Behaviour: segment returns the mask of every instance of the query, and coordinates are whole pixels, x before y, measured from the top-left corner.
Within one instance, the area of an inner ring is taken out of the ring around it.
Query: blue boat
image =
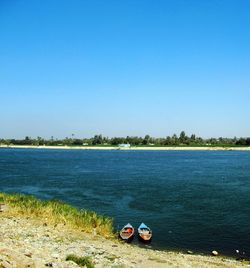
[[[138,235],[139,239],[143,241],[144,242],[150,242],[152,238],[152,231],[148,226],[143,223],[142,222],[138,228]]]

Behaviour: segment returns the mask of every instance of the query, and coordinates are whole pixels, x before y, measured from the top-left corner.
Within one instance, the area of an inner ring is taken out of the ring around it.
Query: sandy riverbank
[[[122,243],[115,239],[111,240],[92,234],[87,234],[83,232],[75,231],[62,224],[51,225],[48,219],[44,218],[41,219],[17,215],[13,214],[9,208],[6,208],[0,215],[0,267],[8,268],[13,267],[23,268],[28,267],[32,268],[49,267],[68,268],[81,267],[71,261],[66,261],[66,257],[71,253],[79,257],[88,257],[92,262],[95,268],[108,267],[118,268],[133,267],[147,268],[180,267],[197,267],[201,268],[218,267],[232,268],[243,267],[247,267],[247,265],[235,260],[222,257],[223,256],[207,256],[169,252],[148,249],[144,249],[128,244]]]
[[[137,151],[144,150],[158,151],[173,150],[182,150],[201,151],[199,150],[206,151],[250,151],[250,147],[188,147],[190,146],[183,147],[179,146],[173,147],[137,147],[133,146],[129,148],[110,146],[57,146],[44,146],[24,145],[0,145],[0,148],[5,148],[36,149],[62,149],[83,150],[139,150]]]

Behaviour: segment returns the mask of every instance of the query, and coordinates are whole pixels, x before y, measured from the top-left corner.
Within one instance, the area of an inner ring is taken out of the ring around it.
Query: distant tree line
[[[70,146],[110,146],[108,145],[116,146],[120,144],[129,144],[132,146],[250,146],[250,137],[244,138],[224,138],[222,137],[218,138],[214,138],[204,139],[193,134],[190,136],[186,135],[185,131],[181,131],[180,135],[173,134],[172,136],[168,136],[160,138],[155,138],[148,135],[144,137],[133,136],[121,137],[113,137],[111,138],[100,135],[96,135],[90,138],[75,138],[73,133],[70,138],[67,137],[63,139],[55,139],[52,135],[50,139],[45,139],[41,137],[33,138],[27,136],[23,139],[0,139],[0,144],[7,145],[33,145],[40,146],[38,145],[57,146],[63,145]]]

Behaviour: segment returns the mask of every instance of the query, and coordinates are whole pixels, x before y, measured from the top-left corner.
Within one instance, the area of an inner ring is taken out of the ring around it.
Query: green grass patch
[[[90,257],[79,257],[75,255],[71,254],[66,257],[66,261],[72,261],[76,263],[78,265],[82,267],[93,268],[94,268],[94,265]]]
[[[55,200],[41,200],[31,195],[18,194],[14,194],[0,193],[0,203],[5,203],[11,208],[11,212],[17,215],[31,216],[46,219],[46,221],[53,223],[62,223],[75,229],[91,233],[95,230],[96,234],[98,234],[107,237],[114,237],[113,228],[113,222],[112,218],[106,216],[100,215],[93,211],[85,210],[79,210],[76,208],[63,202]]]

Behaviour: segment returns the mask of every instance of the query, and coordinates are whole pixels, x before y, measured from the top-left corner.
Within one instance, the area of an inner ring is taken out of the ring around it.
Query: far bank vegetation
[[[157,138],[147,135],[144,137],[133,136],[121,137],[106,137],[100,134],[90,138],[79,138],[75,137],[75,134],[71,134],[70,136],[63,139],[58,139],[53,136],[49,139],[45,139],[41,137],[34,138],[27,136],[23,139],[0,139],[0,144],[5,145],[29,145],[40,146],[44,145],[49,146],[117,146],[120,144],[129,144],[132,146],[212,146],[223,146],[227,147],[232,146],[250,146],[250,137],[242,138],[236,138],[238,137],[230,138],[221,137],[217,138],[209,138],[205,139],[192,134],[189,136],[184,132],[186,131],[181,131],[179,135],[175,134],[169,136]]]

